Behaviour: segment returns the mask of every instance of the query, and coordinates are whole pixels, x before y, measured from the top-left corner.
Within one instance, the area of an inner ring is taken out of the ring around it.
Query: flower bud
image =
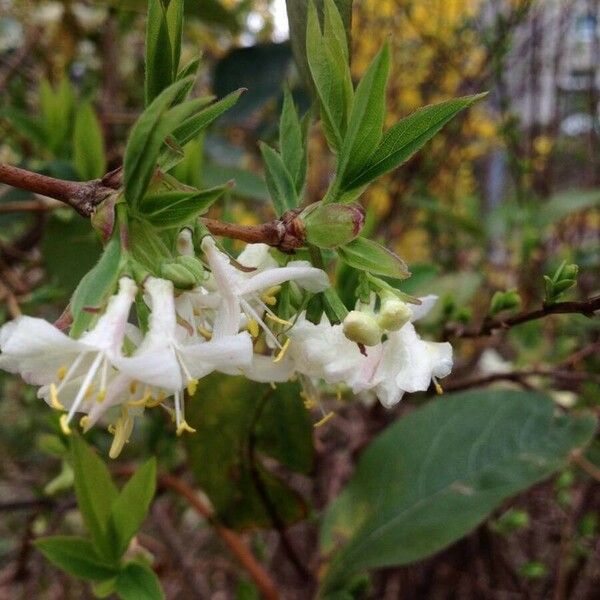
[[[390,331],[396,331],[403,327],[411,319],[412,312],[408,305],[390,292],[381,296],[382,302],[378,318],[378,324],[382,329]]]
[[[183,228],[178,235],[176,243],[176,248],[178,253],[183,256],[194,256],[194,248],[192,234],[191,230],[188,228]]]
[[[343,330],[346,337],[351,341],[368,346],[374,346],[380,343],[383,332],[373,316],[355,310],[348,313],[343,322]]]
[[[201,262],[193,256],[179,256],[173,261],[161,264],[161,277],[172,281],[175,286],[180,289],[191,289],[200,283],[204,278],[204,268]]]
[[[305,238],[307,242],[321,248],[333,248],[347,244],[358,236],[365,222],[364,208],[356,204],[343,204],[335,203],[325,204],[317,203],[304,210],[298,217],[305,229]]]

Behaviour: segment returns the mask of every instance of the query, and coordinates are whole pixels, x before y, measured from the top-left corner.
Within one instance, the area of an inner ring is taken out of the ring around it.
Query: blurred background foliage
[[[488,90],[490,96],[454,121],[409,163],[372,187],[362,200],[368,208],[368,228],[406,259],[414,275],[403,287],[409,294],[436,293],[443,299],[425,326],[431,338],[442,339],[445,322],[478,323],[489,313],[493,293],[517,290],[518,302],[506,305],[507,312],[540,306],[544,298],[544,274],[552,276],[563,261],[580,265],[579,278],[563,299],[583,299],[598,293],[600,269],[600,3],[596,0],[361,0],[353,8],[352,73],[359,78],[386,37],[392,45],[393,70],[388,91],[388,126],[424,104]],[[120,165],[127,131],[143,106],[144,0],[74,1],[0,0],[0,161],[65,178],[90,179]],[[380,429],[408,408],[388,413],[377,407],[334,403],[338,418],[315,432],[315,447],[304,447],[299,431],[312,427],[302,405],[285,397],[291,391],[235,381],[216,381],[190,405],[215,421],[194,423],[202,433],[188,441],[189,463],[225,523],[238,527],[270,525],[281,532],[286,524],[304,520],[281,538],[267,528],[252,534],[253,550],[272,564],[294,597],[303,597],[302,559],[314,552],[314,511],[331,502],[350,473],[357,453]],[[236,185],[214,216],[251,224],[270,219],[257,139],[275,140],[285,82],[303,112],[310,109],[310,95],[294,65],[286,28],[285,3],[280,0],[188,0],[182,65],[203,53],[197,92],[221,97],[242,86],[248,91],[203,137],[189,143],[175,174],[189,184],[213,186],[235,178]],[[495,586],[529,597],[545,597],[557,570],[565,579],[562,598],[591,598],[600,568],[597,555],[599,495],[588,480],[569,471],[513,502],[467,540],[421,565],[382,572],[371,582],[373,597],[395,598],[394,590],[411,586],[404,598],[429,597],[450,584],[473,598]],[[49,570],[27,545],[33,536],[65,526],[75,531],[80,527],[70,493],[72,477],[54,415],[36,400],[34,390],[3,374],[0,407],[0,592],[10,597],[84,598],[83,587]],[[96,260],[101,246],[86,222],[54,201],[4,187],[0,189],[0,321],[21,311],[55,320],[78,281]],[[457,389],[471,378],[534,368],[551,376],[530,375],[507,385],[547,390],[561,406],[599,408],[600,327],[597,321],[576,315],[531,322],[500,336],[456,342],[456,370],[448,385]],[[148,527],[139,542],[157,556],[168,597],[256,597],[253,589],[216,541],[207,525],[175,503],[159,495]],[[166,469],[183,470],[186,456],[159,415],[150,415],[123,456],[133,462],[152,452]],[[310,141],[309,197],[319,200],[330,181],[332,166],[320,128],[312,127]],[[263,397],[276,393],[282,398],[277,416],[264,409]],[[275,419],[290,426],[273,439],[263,424]],[[256,487],[255,468],[267,472],[267,489]],[[96,430],[92,441],[107,449],[108,434]],[[244,414],[236,404],[252,399],[256,405]],[[80,148],[92,146],[97,160],[88,161]]]

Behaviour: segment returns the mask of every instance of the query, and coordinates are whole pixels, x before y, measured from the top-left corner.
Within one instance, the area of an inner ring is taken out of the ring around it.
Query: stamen
[[[88,415],[84,415],[80,420],[79,424],[83,431],[85,432],[90,428],[89,424],[90,418]]]
[[[179,426],[177,427],[176,434],[177,436],[181,436],[184,432],[192,433],[196,433],[196,430],[190,426],[187,422],[188,421],[183,420]]]
[[[259,335],[260,331],[259,326],[256,320],[254,319],[250,319],[247,324],[247,328],[250,334],[253,338],[257,338]]]
[[[274,345],[281,349],[282,347],[280,343],[276,337],[252,307],[246,300],[240,299],[240,306],[244,311],[249,320],[254,319],[264,331],[266,336],[270,338]]]
[[[114,430],[114,438],[109,453],[110,458],[114,459],[119,456],[124,446],[129,440],[129,438],[133,429],[133,419],[131,418],[127,409],[123,407],[122,410],[121,415],[117,421]]]
[[[205,340],[210,341],[212,338],[212,332],[206,328],[202,326],[197,326],[197,330],[198,334],[205,338]]]
[[[135,379],[134,381],[130,382],[129,387],[130,394],[133,395],[137,392],[138,383]]]
[[[57,378],[60,382],[61,381],[64,379],[67,372],[67,367],[66,365],[62,365],[57,371]]]
[[[285,355],[289,347],[291,342],[291,338],[288,338],[284,344],[280,351],[274,359],[272,362],[277,363],[281,361]]]
[[[61,431],[66,435],[70,435],[72,432],[69,426],[69,422],[68,415],[66,414],[62,414],[59,420]]]
[[[196,392],[199,383],[198,379],[192,378],[187,383],[187,391],[190,396],[194,396]]]
[[[96,397],[96,401],[99,403],[101,403],[105,400],[107,392],[107,390],[105,389],[101,389],[98,393]]]
[[[79,408],[84,398],[85,394],[91,383],[100,365],[101,360],[103,359],[103,353],[98,353],[87,373],[83,381],[75,399],[68,413],[67,424],[71,420]]]
[[[157,396],[158,397],[154,398],[150,397],[150,398],[146,403],[146,407],[151,408],[153,408],[163,404],[163,403],[167,397],[165,393],[161,391]]]
[[[434,377],[433,376],[433,381],[436,392],[438,395],[442,395],[444,392],[443,388],[436,378]]]
[[[327,414],[320,420],[314,424],[314,428],[318,428],[322,426],[332,419],[335,415],[335,413],[334,412],[330,412]]]
[[[274,390],[278,389],[277,388],[277,384],[276,386],[275,382],[270,382],[270,387]]]
[[[268,319],[278,324],[286,326],[292,326],[292,323],[279,317],[270,311],[266,313],[266,319]]]
[[[55,384],[53,382],[50,386],[50,393],[51,407],[57,410],[67,410],[60,402],[58,398],[58,392]]]
[[[64,386],[70,379],[83,360],[87,353],[85,351],[79,355],[71,365],[66,373],[60,382],[59,386],[57,388],[57,392],[60,392]]]
[[[275,295],[281,290],[281,286],[273,286],[267,290],[262,293],[260,297],[263,302],[268,305],[273,306],[277,303],[277,299]]]

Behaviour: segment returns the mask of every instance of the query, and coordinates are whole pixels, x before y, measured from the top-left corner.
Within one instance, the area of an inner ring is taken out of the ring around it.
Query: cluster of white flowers
[[[40,385],[39,396],[55,409],[64,411],[59,422],[67,434],[77,413],[85,413],[80,423],[86,432],[102,417],[107,415],[114,438],[109,456],[117,456],[131,435],[135,417],[148,407],[163,406],[173,414],[178,434],[192,430],[185,420],[184,393],[194,394],[199,379],[214,371],[240,375],[262,382],[284,382],[299,374],[307,385],[343,384],[360,394],[375,394],[386,407],[399,401],[404,392],[426,390],[432,381],[449,374],[452,364],[451,345],[422,341],[411,323],[432,305],[433,297],[425,298],[419,307],[382,304],[378,317],[381,330],[387,330],[387,337],[365,349],[347,337],[344,325],[333,325],[325,318],[318,324],[311,323],[302,312],[289,321],[282,319],[273,311],[281,285],[288,282],[313,294],[325,290],[330,283],[325,272],[304,261],[292,261],[280,267],[263,244],[250,245],[237,257],[238,269],[208,235],[202,242],[202,251],[211,273],[193,290],[177,292],[170,280],[148,277],[141,291],[131,277],[121,277],[118,291],[110,300],[93,328],[75,340],[42,319],[23,316],[0,328],[0,368],[19,373],[30,384]],[[130,320],[131,308],[140,290],[151,311],[145,336]],[[349,316],[349,322],[358,320],[354,311]]]

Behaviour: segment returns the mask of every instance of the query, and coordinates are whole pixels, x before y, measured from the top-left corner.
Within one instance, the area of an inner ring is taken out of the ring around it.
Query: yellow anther
[[[272,362],[277,363],[281,361],[285,355],[289,347],[291,342],[291,338],[288,338],[277,355]]]
[[[443,388],[439,382],[435,380],[434,381],[434,385],[436,392],[438,395],[442,395],[444,392]]]
[[[138,382],[136,381],[132,381],[129,385],[129,390],[131,395],[133,395],[137,392]]]
[[[91,398],[94,393],[95,387],[93,384],[86,388],[86,390],[84,396],[85,399],[87,399]]]
[[[137,400],[132,400],[127,403],[128,407],[144,407],[148,405],[148,402],[152,400],[152,397],[150,393],[146,393],[143,397]]]
[[[283,319],[273,314],[267,313],[266,318],[278,324],[286,326],[292,326],[292,322]]]
[[[277,303],[277,299],[275,295],[281,290],[281,286],[273,286],[264,292],[261,296],[261,300],[266,304],[272,306]]]
[[[96,397],[96,401],[99,403],[101,403],[105,400],[107,392],[106,389],[101,389],[98,393]]]
[[[247,327],[248,331],[250,332],[251,336],[255,338],[259,336],[260,331],[259,326],[256,320],[252,319],[251,318],[248,322]]]
[[[196,395],[195,394],[199,383],[198,379],[190,379],[187,383],[187,391],[190,396]]]
[[[66,410],[64,406],[60,402],[58,398],[58,394],[57,389],[55,384],[50,384],[50,401],[51,407],[57,410]]]
[[[303,400],[304,405],[307,410],[310,410],[318,406],[318,402],[313,398],[303,391],[300,391],[300,396]]]
[[[64,414],[60,417],[59,421],[62,432],[66,435],[70,435],[72,432],[70,426],[69,428],[68,415]]]
[[[84,432],[88,431],[90,427],[89,423],[90,421],[90,417],[86,415],[80,419],[79,424],[82,429]]]
[[[342,389],[339,385],[336,390],[336,398],[339,403],[342,399]]]
[[[176,431],[177,436],[181,436],[184,432],[192,433],[196,433],[196,430],[189,425],[185,420],[183,420],[178,427]]]
[[[276,386],[275,382],[270,382],[270,385],[273,390],[276,390],[277,388],[277,384]]]
[[[57,371],[57,378],[61,381],[65,378],[67,371],[67,367],[66,365],[62,365]]]
[[[314,428],[318,428],[322,426],[332,419],[335,415],[335,413],[334,412],[330,412],[326,415],[320,420],[314,424]]]
[[[166,398],[164,394],[159,394],[156,398],[150,397],[146,402],[145,406],[148,408],[154,408],[162,404]]]
[[[124,446],[129,440],[133,427],[133,420],[130,416],[126,408],[122,408],[121,415],[117,420],[114,428],[114,438],[109,453],[109,457],[113,459],[117,458],[120,454]]]
[[[209,342],[212,338],[212,332],[204,327],[198,325],[197,330],[198,334],[205,338]]]

